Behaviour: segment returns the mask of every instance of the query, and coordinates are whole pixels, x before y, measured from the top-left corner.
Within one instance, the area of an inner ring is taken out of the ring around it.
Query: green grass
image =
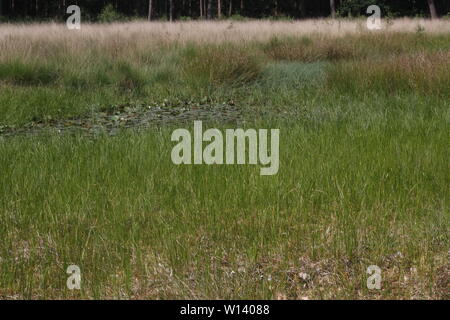
[[[0,64],[0,80],[5,80],[14,84],[23,85],[47,85],[56,80],[58,76],[56,70],[54,70],[49,66],[44,65],[40,65],[36,63],[30,64],[25,64],[19,61],[13,61]]]
[[[21,125],[35,119],[83,115],[107,106],[133,101],[161,101],[165,99],[192,99],[233,100],[238,106],[271,111],[271,117],[248,120],[246,128],[280,128],[280,170],[276,176],[259,176],[259,166],[175,166],[170,160],[172,127],[155,128],[141,133],[126,131],[113,137],[101,136],[94,139],[76,135],[52,135],[0,138],[0,290],[0,297],[47,298],[248,298],[252,299],[299,298],[421,298],[448,299],[448,281],[450,153],[450,110],[448,61],[434,59],[448,51],[448,44],[438,35],[389,35],[393,43],[380,36],[376,36],[373,55],[355,48],[349,56],[319,55],[320,59],[288,59],[266,53],[278,43],[253,44],[246,47],[174,47],[139,53],[136,60],[114,62],[105,57],[72,57],[74,64],[61,64],[56,57],[50,70],[57,70],[57,77],[46,83],[46,73],[26,62],[0,62],[0,124]],[[374,264],[382,269],[382,291],[371,291],[366,288],[367,267]],[[82,274],[82,291],[68,291],[66,268],[72,264],[80,266]],[[312,38],[276,41],[298,41],[316,52],[323,50]],[[349,39],[350,47],[367,46],[371,38]],[[205,59],[211,62],[207,67],[199,63]],[[430,68],[415,70],[424,63]],[[390,51],[396,45],[402,52]]]
[[[449,73],[448,54],[450,39],[448,35],[399,34],[387,33],[371,35],[367,34],[330,38],[315,35],[299,38],[274,38],[266,43],[247,43],[241,46],[228,43],[202,46],[191,44],[186,45],[172,44],[128,52],[118,45],[117,51],[100,52],[98,48],[87,49],[81,53],[68,54],[64,49],[54,45],[51,54],[44,56],[41,46],[30,49],[40,60],[28,57],[0,60],[0,125],[23,125],[37,116],[62,117],[86,114],[86,110],[97,110],[105,105],[131,101],[162,101],[166,99],[201,99],[205,97],[217,99],[239,98],[248,101],[259,95],[260,90],[279,88],[279,94],[295,102],[297,84],[309,82],[317,83],[317,79],[330,78],[330,89],[339,89],[343,93],[353,94],[366,90],[389,91],[394,77],[394,89],[398,86],[411,92],[418,89],[408,81],[419,75],[419,88],[434,94],[448,94]],[[262,92],[264,99],[278,99],[278,93],[273,95]],[[407,72],[398,64],[404,60],[409,63]],[[324,65],[332,63],[331,71],[325,74]],[[292,102],[282,101],[280,108]],[[423,72],[424,67],[430,66],[429,72]],[[421,54],[425,56],[425,64],[420,59]]]

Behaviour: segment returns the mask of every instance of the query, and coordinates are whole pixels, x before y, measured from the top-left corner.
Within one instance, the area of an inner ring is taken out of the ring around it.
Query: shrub
[[[117,21],[122,21],[124,20],[124,16],[122,15],[114,9],[113,5],[109,4],[102,9],[102,10],[98,17],[98,20],[103,23],[109,23]]]
[[[230,16],[229,19],[229,20],[238,21],[246,21],[247,19],[247,18],[239,14],[234,14]]]

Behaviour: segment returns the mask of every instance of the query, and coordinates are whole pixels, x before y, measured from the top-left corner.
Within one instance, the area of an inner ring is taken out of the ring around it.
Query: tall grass
[[[370,90],[389,93],[397,93],[401,91],[407,91],[421,94],[450,96],[450,51],[443,51],[434,53],[417,53],[410,55],[405,55],[393,56],[381,59],[367,59],[356,62],[349,62],[333,65],[328,76],[328,85],[344,92],[366,92]]]
[[[339,38],[327,36],[314,35],[299,37],[274,37],[263,44],[263,50],[268,56],[274,60],[296,61],[303,62],[328,61],[349,60],[373,58],[381,58],[392,55],[409,54],[426,50],[427,51],[450,50],[450,43],[448,35],[432,36],[425,36],[421,34],[401,33],[374,33],[376,34],[347,35]]]
[[[83,52],[91,46],[100,46],[109,45],[113,47],[129,47],[130,51],[150,45],[157,46],[175,42],[185,44],[194,42],[198,44],[216,44],[230,41],[238,44],[249,41],[267,41],[276,36],[306,36],[314,34],[336,37],[352,35],[370,34],[365,25],[366,19],[355,19],[351,20],[343,19],[334,20],[328,19],[312,19],[314,20],[291,21],[249,21],[245,22],[231,21],[196,21],[169,23],[163,22],[141,22],[102,24],[95,24],[83,23],[81,31],[69,31],[64,24],[29,24],[25,25],[7,24],[0,24],[0,39],[8,44],[2,44],[0,55],[6,54],[10,51],[19,51],[24,55],[28,54],[28,49],[39,44],[50,43],[67,46],[70,52]],[[432,21],[428,19],[394,19],[384,25],[384,30],[378,33],[417,33],[418,26],[422,26],[425,34],[447,34],[450,30],[450,22],[445,19]]]
[[[260,178],[257,166],[174,166],[170,160],[170,128],[141,134],[125,134],[112,138],[105,137],[93,141],[69,136],[0,141],[0,166],[3,178],[0,183],[0,211],[2,215],[0,257],[2,295],[29,298],[47,297],[194,298],[275,298],[281,294],[290,298],[421,297],[438,297],[444,285],[437,280],[445,263],[447,247],[448,204],[448,123],[436,116],[422,123],[412,120],[385,122],[371,111],[373,124],[363,130],[357,124],[363,117],[327,118],[309,110],[312,117],[302,125],[283,125],[282,130],[281,169],[278,175],[268,179]],[[375,293],[365,290],[365,269],[373,263],[383,269],[383,290]],[[71,264],[80,265],[82,272],[82,290],[78,292],[67,291],[65,268]],[[252,125],[259,127],[274,127],[279,124],[267,122]],[[365,101],[367,113],[372,103]],[[407,282],[404,277],[413,277],[414,282]],[[303,279],[300,273],[306,273],[309,278]]]
[[[256,79],[259,77],[263,69],[264,57],[254,50],[248,48],[237,46],[226,45],[210,46],[189,46],[184,53],[183,70],[186,78],[192,82],[200,82],[200,86],[217,85],[229,85],[246,83]]]
[[[174,166],[170,159],[172,127],[91,138],[61,134],[0,138],[0,298],[293,298],[433,298],[448,298],[449,151],[450,131],[449,95],[450,79],[448,21],[397,20],[383,32],[371,33],[362,30],[363,21],[323,21],[287,22],[210,22],[83,25],[81,32],[70,32],[59,25],[0,26],[0,125],[20,125],[34,120],[85,115],[124,103],[142,105],[163,102],[166,107],[173,98],[198,104],[231,102],[250,114],[242,126],[250,128],[280,128],[280,170],[277,176],[260,177],[258,166]],[[74,263],[82,267],[82,291],[66,290],[66,267]],[[366,290],[367,266],[374,264],[382,268],[383,283],[380,291]],[[417,23],[424,24],[425,32],[415,33]]]
[[[47,85],[51,83],[56,81],[58,77],[58,73],[55,69],[50,66],[40,64],[36,62],[32,63],[25,63],[16,60],[16,61],[5,62],[0,64],[0,79],[7,82],[18,85]]]
[[[405,63],[412,66],[421,63],[413,56],[423,54],[426,62],[434,58],[430,55],[448,52],[450,40],[448,34],[398,33],[390,32],[369,34],[362,32],[337,37],[319,33],[291,36],[289,32],[259,42],[254,39],[238,43],[232,38],[220,42],[185,42],[192,26],[188,23],[178,39],[144,38],[139,31],[128,33],[128,39],[121,33],[111,34],[116,27],[112,25],[101,30],[100,34],[80,33],[60,33],[59,27],[54,26],[56,34],[49,33],[47,38],[21,32],[28,27],[16,28],[11,37],[4,37],[0,42],[2,49],[0,53],[0,89],[4,94],[1,114],[0,124],[23,124],[36,117],[36,110],[43,116],[57,117],[77,115],[100,108],[106,91],[110,98],[104,101],[160,101],[172,96],[185,100],[211,98],[226,100],[236,93],[245,98],[245,94],[230,88],[265,83],[272,64],[280,66],[284,63],[344,62],[332,68],[328,85],[342,90],[347,83],[349,90],[363,90],[366,77],[358,77],[355,68],[371,68],[371,78],[375,77],[374,69],[381,70],[376,61],[383,61],[386,77],[402,79],[402,90],[414,90],[421,75],[423,79],[421,92],[433,93],[444,91],[447,81],[445,61],[440,71],[437,63],[430,61],[434,68],[431,72],[438,76],[429,77],[423,72],[405,71],[400,61],[415,60]],[[27,87],[41,86],[46,89],[37,91],[48,105],[47,111],[44,103],[38,102],[31,108],[22,108],[21,104],[29,105]],[[300,79],[309,74],[300,67],[290,70],[290,77]],[[379,90],[395,90],[380,72]],[[9,93],[15,90],[22,97],[11,98]],[[53,98],[57,101],[66,100],[58,106],[53,107]],[[252,29],[253,23],[241,25]],[[168,31],[175,27],[167,25]],[[131,23],[130,30],[137,26]],[[276,95],[280,97],[285,93],[280,92]],[[419,69],[425,71],[425,64]],[[43,30],[50,26],[42,25]],[[346,75],[345,69],[351,69]],[[389,64],[396,65],[392,69]]]

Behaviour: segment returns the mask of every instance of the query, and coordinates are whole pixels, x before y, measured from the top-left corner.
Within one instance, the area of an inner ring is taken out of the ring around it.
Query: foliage
[[[101,12],[98,17],[98,21],[104,23],[109,23],[124,20],[124,16],[122,14],[115,10],[114,6],[111,4],[109,4],[105,6]]]

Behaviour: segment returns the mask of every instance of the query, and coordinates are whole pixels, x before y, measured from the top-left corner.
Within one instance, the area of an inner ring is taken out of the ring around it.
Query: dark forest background
[[[375,4],[380,6],[384,16],[393,17],[409,16],[414,17],[428,17],[449,16],[450,6],[450,0],[0,0],[0,21],[61,21],[67,16],[66,8],[73,4],[80,6],[83,20],[106,22],[135,19],[164,20],[214,19],[229,18],[235,19],[256,18],[286,19],[295,19],[325,17],[331,16],[352,17],[364,15],[366,8],[370,5]]]

